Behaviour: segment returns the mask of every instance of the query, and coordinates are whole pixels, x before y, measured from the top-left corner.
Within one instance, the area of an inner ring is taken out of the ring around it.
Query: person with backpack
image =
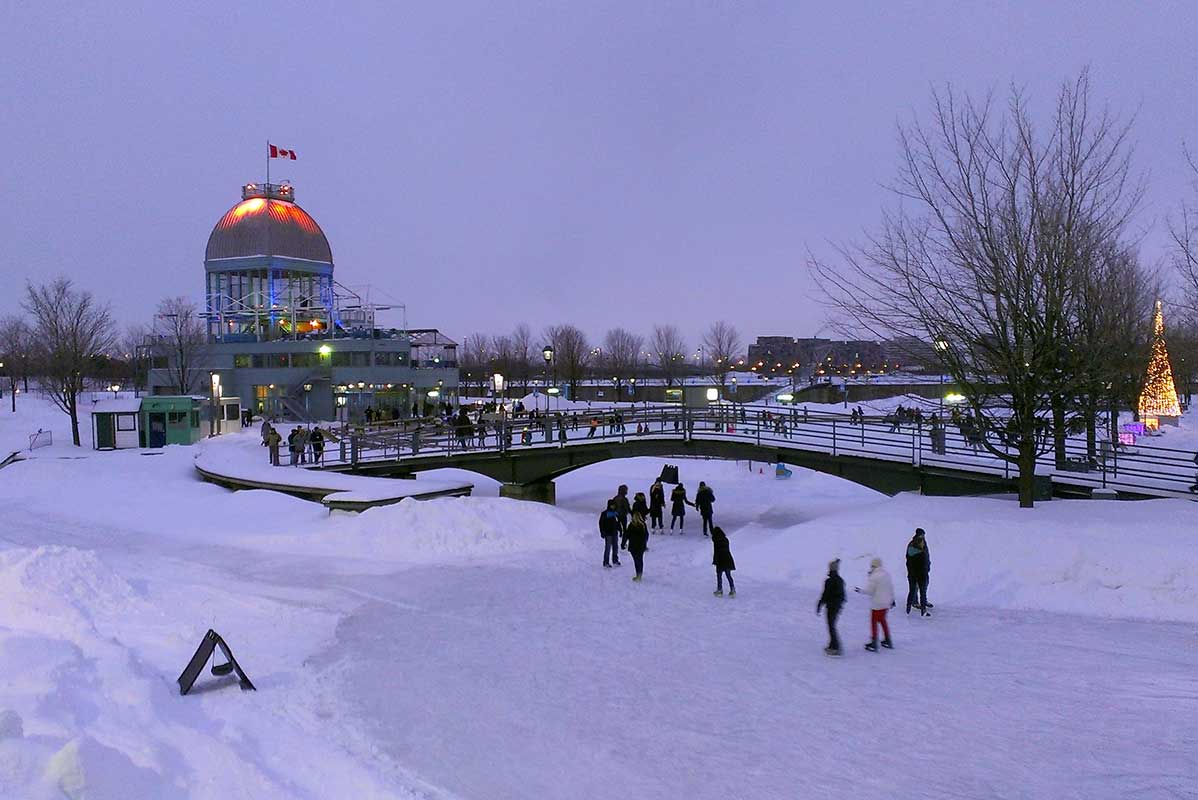
[[[663,514],[665,503],[665,497],[664,488],[659,478],[652,485],[649,494],[649,513],[651,529],[660,532],[664,532]]]
[[[736,597],[736,591],[731,572],[736,570],[734,559],[730,551],[730,543],[722,528],[716,527],[712,529],[711,538],[713,546],[713,564],[715,568],[717,579],[717,588],[713,595],[718,596],[723,596],[723,577],[727,577],[729,588],[728,597]]]
[[[713,505],[715,498],[713,490],[701,480],[696,494],[695,501],[695,505],[699,510],[701,517],[703,535],[707,537],[709,530],[713,529]]]
[[[927,588],[930,569],[930,554],[926,541],[925,531],[921,528],[917,528],[913,537],[906,548],[906,564],[909,590],[906,602],[906,613],[910,614],[912,606],[918,605],[921,616],[930,616],[929,605],[927,601]]]
[[[618,540],[620,533],[620,527],[618,515],[615,506],[615,499],[608,501],[606,509],[600,515],[598,524],[600,533],[604,541],[603,567],[609,568],[614,565],[619,567],[620,563],[618,556],[619,550]]]
[[[625,533],[627,548],[633,559],[635,574],[632,579],[635,582],[641,582],[643,570],[643,555],[648,549],[648,539],[649,535],[644,516],[640,511],[634,510]]]
[[[829,634],[829,643],[824,651],[827,655],[834,656],[841,655],[840,643],[836,628],[836,620],[846,600],[845,585],[843,580],[838,574],[840,559],[836,559],[828,564],[828,575],[825,581],[823,592],[817,604],[816,614],[819,615],[821,608],[827,608],[827,623]]]
[[[675,521],[679,522],[679,533],[682,534],[685,520],[685,505],[694,505],[687,497],[684,484],[680,483],[672,490],[670,498],[672,505],[671,531],[673,530]]]
[[[885,637],[881,643],[882,648],[893,649],[886,616],[889,609],[895,606],[894,587],[888,572],[883,568],[881,559],[876,557],[871,560],[866,589],[855,587],[855,592],[869,595],[871,602],[871,640],[864,648],[874,653],[878,651],[877,630],[880,624]]]

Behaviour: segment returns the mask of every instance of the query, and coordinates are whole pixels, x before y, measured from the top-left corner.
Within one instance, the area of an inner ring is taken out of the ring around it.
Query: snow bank
[[[1198,510],[1192,502],[1175,500],[1137,501],[1053,500],[1026,511],[1010,498],[941,498],[901,495],[883,503],[833,512],[768,535],[735,550],[739,566],[747,573],[819,589],[831,558],[842,558],[841,572],[850,586],[863,584],[870,558],[880,556],[905,597],[905,547],[916,526],[926,529],[933,562],[929,593],[937,603],[1010,609],[1033,609],[1111,617],[1198,622],[1198,563],[1191,556]]]
[[[354,571],[392,571],[403,566],[488,560],[538,550],[571,551],[581,547],[576,529],[567,516],[549,506],[499,498],[446,498],[420,501],[407,499],[392,505],[369,509],[359,514],[336,513],[326,526],[293,534],[258,536],[243,541],[244,545],[271,552],[286,552],[354,561]]]

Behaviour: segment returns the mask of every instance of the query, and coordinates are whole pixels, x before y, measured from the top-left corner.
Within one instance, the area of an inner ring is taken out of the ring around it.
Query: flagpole
[[[267,140],[266,157],[266,183],[268,187],[270,182],[269,174],[270,162],[269,139]]]

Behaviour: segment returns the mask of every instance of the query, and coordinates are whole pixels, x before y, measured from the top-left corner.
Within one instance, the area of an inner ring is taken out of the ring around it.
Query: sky
[[[65,275],[109,303],[121,323],[148,322],[159,299],[182,294],[202,302],[204,246],[215,222],[240,199],[240,184],[264,178],[266,141],[298,151],[297,162],[275,162],[271,178],[292,180],[298,201],[322,226],[331,243],[340,283],[371,288],[376,301],[404,303],[412,327],[438,327],[453,338],[573,321],[596,338],[615,325],[648,334],[654,324],[674,323],[693,345],[710,321],[726,318],[749,340],[759,335],[832,335],[807,256],[833,257],[835,243],[860,239],[894,201],[885,186],[896,175],[898,122],[928,116],[930,88],[947,83],[976,95],[1018,83],[1046,105],[1061,83],[1088,66],[1096,99],[1135,119],[1136,164],[1149,181],[1138,225],[1149,262],[1166,257],[1165,219],[1194,192],[1182,148],[1197,137],[1198,11],[1193,3],[703,3],[568,3],[0,4],[0,278],[0,314],[18,311],[23,283]]]

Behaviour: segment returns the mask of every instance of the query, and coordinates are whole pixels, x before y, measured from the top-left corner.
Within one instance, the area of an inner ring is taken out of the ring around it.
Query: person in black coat
[[[628,496],[629,488],[627,485],[619,485],[617,494],[613,499],[619,520],[621,537],[622,539],[626,529],[629,516],[631,513],[631,504]]]
[[[680,535],[683,531],[685,518],[685,505],[695,505],[687,498],[684,484],[680,483],[672,490],[670,498],[672,505],[672,516],[670,529],[673,530],[675,521],[678,521]]]
[[[913,537],[909,543],[906,552],[906,562],[909,590],[906,603],[906,613],[910,613],[912,607],[916,605],[920,608],[921,616],[929,616],[927,597],[927,588],[930,571],[930,552],[927,545],[925,531],[921,528],[917,528]]]
[[[643,492],[638,492],[634,497],[632,505],[632,514],[638,513],[647,520],[650,515],[650,508]]]
[[[656,529],[664,530],[663,514],[665,503],[665,496],[664,487],[659,479],[651,487],[649,494],[649,500],[650,508],[649,513],[651,530]]]
[[[620,527],[618,515],[615,506],[615,499],[608,501],[606,509],[600,515],[598,524],[600,533],[605,542],[603,561],[603,566],[609,569],[612,565],[619,566],[620,562],[618,557],[619,549],[618,541],[620,533]]]
[[[638,582],[642,581],[643,565],[643,556],[647,549],[649,535],[644,516],[641,512],[634,510],[625,533],[627,548],[633,559],[635,570],[633,581]]]
[[[713,529],[713,506],[715,499],[713,490],[703,482],[701,481],[695,497],[695,505],[698,509],[701,515],[703,535],[707,537],[709,530]]]
[[[823,592],[817,604],[816,614],[820,613],[821,608],[827,607],[827,622],[830,640],[828,645],[825,649],[825,653],[829,655],[841,655],[839,638],[835,627],[837,618],[846,600],[845,584],[838,572],[840,560],[836,559],[829,563],[828,576],[825,581]]]
[[[727,577],[729,588],[728,597],[736,597],[736,591],[731,572],[736,569],[734,560],[730,550],[730,542],[721,527],[714,527],[711,533],[711,538],[713,546],[713,564],[715,568],[717,579],[717,588],[713,595],[718,596],[723,596],[723,577]]]

